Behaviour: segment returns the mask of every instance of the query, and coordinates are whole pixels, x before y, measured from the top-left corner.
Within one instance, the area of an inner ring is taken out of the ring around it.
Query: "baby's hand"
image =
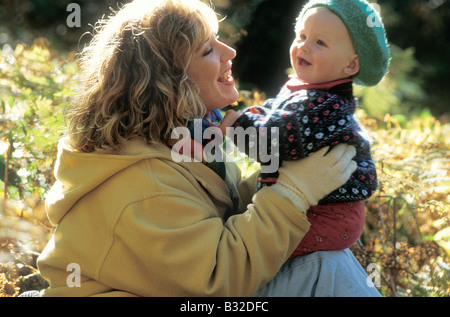
[[[233,126],[233,125],[241,115],[241,114],[237,112],[234,110],[228,110],[225,115],[220,124],[219,127],[224,135],[226,135],[226,128],[229,127]]]

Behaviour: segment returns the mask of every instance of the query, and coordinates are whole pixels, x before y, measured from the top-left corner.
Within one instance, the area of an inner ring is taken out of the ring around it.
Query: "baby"
[[[307,2],[299,15],[295,29],[296,37],[290,48],[291,65],[295,72],[281,90],[276,98],[267,100],[262,106],[251,107],[241,114],[231,110],[227,112],[220,126],[223,132],[227,127],[244,128],[255,127],[257,133],[263,127],[279,129],[279,149],[277,153],[281,161],[300,159],[325,147],[331,147],[339,143],[347,143],[356,147],[357,153],[354,159],[358,167],[347,183],[322,199],[317,206],[311,207],[306,214],[312,227],[292,256],[300,255],[319,250],[331,250],[349,248],[361,235],[364,218],[364,208],[363,201],[372,195],[377,187],[376,169],[371,156],[369,143],[364,137],[354,114],[358,101],[353,97],[352,82],[368,86],[376,85],[387,72],[390,56],[384,28],[379,15],[369,3],[364,0],[325,0]],[[261,173],[258,188],[276,183],[278,173],[268,174]],[[251,151],[251,144],[260,145],[259,140],[246,145],[246,151]],[[272,142],[266,142],[269,148],[266,153],[271,153]],[[272,137],[269,132],[256,137]]]

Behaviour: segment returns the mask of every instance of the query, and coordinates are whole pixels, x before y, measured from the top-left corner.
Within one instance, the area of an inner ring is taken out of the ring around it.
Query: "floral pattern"
[[[370,153],[370,144],[366,139],[361,128],[354,115],[357,105],[356,98],[345,98],[338,94],[328,91],[302,89],[297,91],[292,91],[284,87],[276,98],[267,100],[262,106],[256,106],[244,111],[240,119],[235,123],[235,127],[239,126],[244,128],[255,127],[279,128],[280,135],[278,144],[255,141],[249,146],[256,146],[260,144],[267,144],[268,149],[263,149],[265,153],[278,154],[281,160],[297,160],[307,156],[326,146],[333,146],[343,142],[356,146],[357,154],[354,159],[357,164],[357,169],[346,184],[331,193],[321,200],[320,204],[339,202],[357,201],[366,199],[374,193],[377,187],[377,180],[376,169]],[[273,179],[277,177],[277,173],[272,174],[261,174],[259,188],[273,183]],[[265,137],[271,138],[270,128]],[[257,138],[264,137],[259,134]],[[257,133],[260,129],[254,129]]]

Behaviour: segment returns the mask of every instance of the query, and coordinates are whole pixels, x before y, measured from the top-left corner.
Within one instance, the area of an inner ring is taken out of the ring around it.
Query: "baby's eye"
[[[327,45],[325,44],[326,43],[321,40],[317,40],[317,42],[316,43],[321,46],[327,47]]]
[[[300,34],[299,37],[299,39],[304,40],[306,40],[306,35],[302,34]]]

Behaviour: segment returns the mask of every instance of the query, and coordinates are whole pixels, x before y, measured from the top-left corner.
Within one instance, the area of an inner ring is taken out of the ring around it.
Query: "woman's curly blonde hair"
[[[193,56],[210,37],[219,30],[217,16],[209,6],[197,0],[135,0],[122,8],[114,16],[101,20],[96,24],[94,36],[90,44],[80,53],[80,80],[79,91],[74,97],[67,113],[69,134],[71,139],[71,144],[77,151],[90,152],[101,149],[119,150],[126,140],[138,138],[151,142],[161,142],[168,144],[172,130],[176,127],[185,126],[189,118],[205,116],[206,108],[201,100],[195,84],[186,73]]]

